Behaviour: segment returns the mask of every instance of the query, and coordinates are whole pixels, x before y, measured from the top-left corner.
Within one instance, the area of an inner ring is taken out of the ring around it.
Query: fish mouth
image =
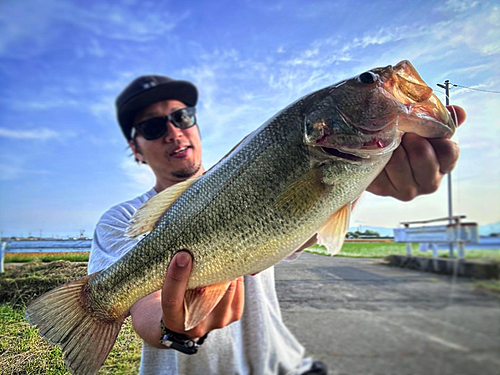
[[[338,149],[323,146],[319,146],[322,151],[327,154],[333,156],[351,161],[360,162],[364,160],[365,158],[348,153],[343,152]]]
[[[451,137],[457,128],[449,112],[436,96],[431,88],[425,83],[411,63],[405,60],[400,62],[391,69],[392,79],[387,81],[382,85],[384,89],[383,93],[388,97],[392,97],[405,106],[406,111],[400,114],[401,119],[400,124],[400,130],[404,132],[411,132],[426,138],[430,138]]]
[[[316,142],[315,146],[318,146],[326,154],[347,160],[358,162],[372,158],[385,155],[393,151],[399,146],[402,134],[398,129],[398,121],[397,118],[394,122],[377,131],[370,131],[358,128],[355,134],[324,134],[322,138]]]

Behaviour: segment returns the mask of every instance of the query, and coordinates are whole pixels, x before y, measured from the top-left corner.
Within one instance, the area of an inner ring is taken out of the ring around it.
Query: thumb
[[[181,327],[177,327],[179,319],[183,322],[184,306],[184,297],[190,274],[192,263],[191,255],[186,251],[179,251],[173,258],[169,265],[162,290],[162,306],[164,322],[167,327],[169,322],[172,323],[169,328],[173,329]]]

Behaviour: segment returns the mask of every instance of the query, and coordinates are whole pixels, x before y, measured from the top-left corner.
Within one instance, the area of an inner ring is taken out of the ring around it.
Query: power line
[[[500,93],[500,91],[485,90],[481,89],[474,88],[460,85],[456,84],[449,84],[454,86],[457,87],[465,88],[471,90],[484,92],[493,93]]]

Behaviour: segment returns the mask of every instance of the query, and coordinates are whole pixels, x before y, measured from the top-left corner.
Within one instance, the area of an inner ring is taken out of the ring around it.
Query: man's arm
[[[184,297],[192,265],[192,260],[189,252],[179,252],[174,257],[167,271],[163,289],[143,298],[134,304],[130,311],[132,318],[132,322],[135,332],[148,344],[158,348],[166,348],[159,343],[160,335],[160,320],[162,319],[167,328],[176,332],[185,334],[193,338],[201,337],[212,330],[222,328],[241,318],[244,306],[244,286],[242,277],[232,282],[225,295],[211,313],[196,327],[188,331],[184,331]]]

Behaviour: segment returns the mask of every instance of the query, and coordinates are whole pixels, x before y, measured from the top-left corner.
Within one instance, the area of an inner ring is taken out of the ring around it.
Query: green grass
[[[81,252],[77,253],[43,253],[39,254],[33,253],[11,253],[5,255],[5,263],[25,263],[30,262],[37,259],[43,262],[51,262],[57,260],[66,260],[72,262],[88,262],[89,256],[88,252]]]
[[[29,326],[25,319],[23,314],[25,306],[33,299],[47,291],[70,280],[74,280],[86,274],[86,264],[66,261],[57,261],[50,263],[43,263],[38,260],[19,266],[7,265],[5,274],[0,275],[0,371],[1,375],[28,374],[69,374],[66,369],[60,349],[56,346],[52,346],[39,336],[36,329]],[[127,318],[122,328],[115,344],[99,374],[137,374],[140,361],[142,341],[133,330],[130,318]]]
[[[63,375],[69,374],[64,364],[63,356],[59,348],[48,343],[38,335],[38,330],[29,326],[23,315],[23,309],[15,308],[8,304],[0,304],[0,367],[2,375],[27,374],[40,374]],[[142,341],[133,330],[130,318],[127,318],[114,346],[102,368],[100,369],[99,374],[137,374],[140,362]]]
[[[484,280],[480,281],[476,281],[475,283],[475,287],[482,289],[488,290],[488,291],[496,293],[500,295],[500,280]]]
[[[0,275],[0,303],[8,303],[16,307],[26,305],[33,299],[49,290],[65,283],[69,281],[78,279],[86,275],[87,263],[74,263],[63,260],[45,263],[37,259],[33,261],[22,265],[6,265],[6,272]]]
[[[22,310],[14,308],[6,304],[0,305],[0,366],[3,374],[68,374],[65,368],[60,350],[56,347],[52,347],[37,335],[37,330],[30,327],[23,317]]]
[[[340,252],[337,256],[364,258],[383,258],[389,255],[406,255],[406,244],[402,243],[386,242],[379,243],[371,242],[348,242],[344,243]],[[496,261],[500,261],[500,250],[474,250],[466,252],[466,259],[492,259]],[[432,251],[423,252],[419,251],[419,244],[412,244],[412,255],[417,256],[432,257]],[[325,248],[319,245],[315,245],[305,251],[322,255],[328,255]],[[442,250],[437,253],[441,257],[448,257],[449,253],[448,250]]]

